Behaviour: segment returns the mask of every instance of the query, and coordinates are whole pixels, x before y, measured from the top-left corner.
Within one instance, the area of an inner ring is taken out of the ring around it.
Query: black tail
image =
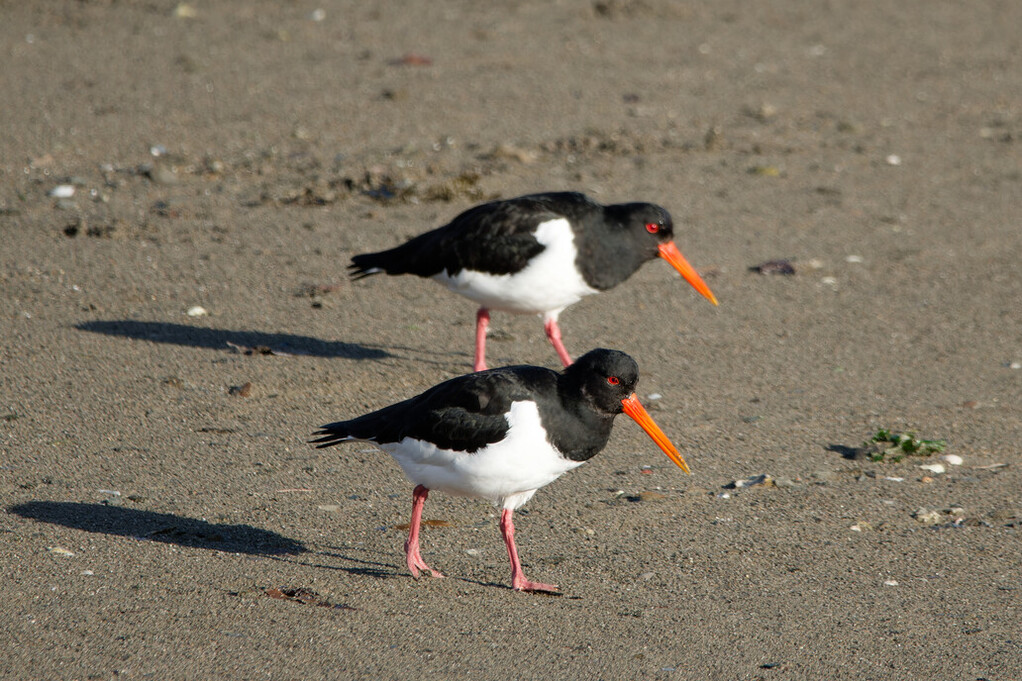
[[[350,422],[346,421],[341,421],[322,426],[318,431],[312,435],[318,439],[309,440],[311,444],[315,444],[317,448],[322,448],[329,447],[348,440],[349,438],[353,437],[349,426]]]
[[[352,280],[356,281],[375,274],[386,272],[386,268],[380,261],[379,257],[382,253],[371,253],[353,256],[348,269],[349,276]]]

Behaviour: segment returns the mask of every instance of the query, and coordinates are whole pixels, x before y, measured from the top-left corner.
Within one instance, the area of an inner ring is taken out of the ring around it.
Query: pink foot
[[[559,588],[555,585],[529,581],[525,578],[517,552],[514,540],[514,528],[512,518],[513,511],[509,509],[503,509],[501,516],[500,527],[508,552],[512,568],[512,588],[517,591],[540,592],[557,592]]]
[[[485,361],[485,350],[486,334],[490,318],[489,309],[482,307],[477,312],[476,344],[475,349],[474,371],[482,371],[487,369]]]
[[[418,540],[421,521],[422,508],[430,490],[419,484],[413,491],[413,508],[408,537],[405,543],[406,561],[409,570],[414,578],[419,578],[419,569],[428,571],[434,577],[439,578],[444,577],[441,573],[429,567],[421,557]]]
[[[556,318],[547,318],[544,324],[545,331],[548,338],[555,349],[565,367],[569,366],[574,362],[566,350],[561,340],[561,333]]]

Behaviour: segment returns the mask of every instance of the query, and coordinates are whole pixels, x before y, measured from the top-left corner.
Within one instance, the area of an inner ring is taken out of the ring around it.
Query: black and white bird
[[[323,425],[312,442],[321,448],[348,441],[370,441],[393,456],[415,487],[409,532],[405,547],[407,567],[415,578],[421,569],[438,578],[441,574],[427,565],[420,554],[419,535],[423,505],[430,490],[491,500],[501,511],[500,527],[511,564],[513,590],[555,591],[557,586],[526,580],[514,542],[513,511],[523,505],[539,489],[598,454],[607,444],[615,416],[623,412],[636,421],[674,463],[688,474],[686,461],[641,405],[634,392],[638,379],[638,368],[631,356],[615,350],[595,349],[561,372],[534,366],[512,366],[464,375],[439,384],[422,394],[355,419]]]
[[[418,236],[390,250],[353,256],[349,270],[355,280],[381,272],[392,275],[411,274],[433,279],[478,303],[474,370],[485,370],[485,340],[491,309],[520,314],[542,315],[546,333],[565,367],[572,361],[562,342],[558,321],[559,313],[582,298],[611,288],[628,279],[643,263],[660,256],[668,261],[695,289],[716,305],[716,297],[674,244],[672,218],[665,208],[649,203],[599,204],[580,192],[539,193],[478,205],[458,215],[448,224]]]

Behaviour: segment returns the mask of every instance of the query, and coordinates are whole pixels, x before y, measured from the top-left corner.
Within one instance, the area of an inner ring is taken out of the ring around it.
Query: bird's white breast
[[[442,449],[430,443],[406,437],[399,442],[379,446],[392,455],[413,483],[455,495],[485,498],[505,508],[514,509],[525,503],[536,491],[582,463],[565,458],[548,442],[535,402],[529,401],[513,402],[507,418],[510,428],[505,439],[472,453]]]
[[[516,313],[532,314],[556,313],[585,296],[599,292],[586,284],[575,264],[577,253],[573,232],[567,219],[560,218],[540,223],[534,236],[546,249],[534,257],[524,269],[516,273],[498,275],[464,269],[452,276],[446,270],[433,277],[453,291],[469,298],[488,308]]]

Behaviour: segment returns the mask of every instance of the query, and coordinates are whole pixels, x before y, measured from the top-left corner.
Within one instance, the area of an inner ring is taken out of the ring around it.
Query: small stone
[[[48,192],[48,196],[55,198],[70,198],[74,196],[75,192],[75,187],[71,184],[63,184],[55,187]]]
[[[942,457],[945,462],[950,465],[955,466],[959,466],[963,464],[963,459],[961,456],[953,454],[947,454]]]
[[[658,501],[663,500],[667,498],[664,494],[654,491],[643,491],[638,494],[638,501],[643,502]]]
[[[481,555],[481,551],[476,548],[469,548],[465,550],[466,554],[470,556],[477,557]]]
[[[201,306],[192,306],[186,311],[187,316],[194,317],[201,317],[208,316],[209,314],[208,310]]]
[[[187,3],[179,3],[174,10],[173,15],[175,18],[184,19],[189,19],[197,17],[197,10],[191,5]]]
[[[811,476],[816,479],[825,482],[829,482],[837,480],[838,475],[835,471],[831,470],[817,470],[812,473]]]
[[[864,261],[863,257],[858,255],[849,255],[844,259],[849,263],[863,263]]]
[[[649,581],[655,577],[655,573],[650,571],[651,572],[645,572],[639,575],[639,579],[645,581]]]
[[[886,157],[885,160],[886,163],[891,166],[899,166],[903,163],[901,157],[895,154],[891,154]]]
[[[892,579],[888,579],[883,582],[884,586],[888,586],[892,587],[894,586],[898,586],[899,584],[896,580]]]
[[[931,525],[941,522],[943,518],[943,514],[933,509],[921,508],[912,514],[913,518],[922,524]]]
[[[821,279],[821,283],[826,285],[830,285],[832,286],[837,284],[837,278],[832,276],[826,276]]]
[[[317,506],[318,510],[329,512],[340,512],[340,506],[335,504],[322,504]]]
[[[52,547],[47,547],[47,551],[56,555],[68,557],[71,557],[75,555],[74,552],[62,547],[58,546],[50,546]]]
[[[918,468],[928,471],[934,474],[942,474],[946,472],[946,468],[944,464],[940,463],[933,463],[931,464],[923,464],[918,466]]]

